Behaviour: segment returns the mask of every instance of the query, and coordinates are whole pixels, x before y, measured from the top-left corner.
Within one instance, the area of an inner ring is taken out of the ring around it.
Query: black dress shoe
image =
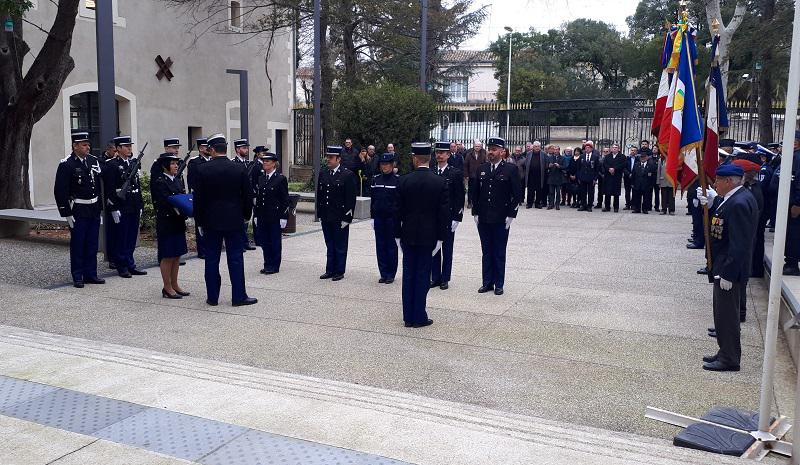
[[[182,296],[178,294],[177,293],[173,294],[168,293],[165,289],[162,288],[162,298],[175,299],[182,299]]]
[[[395,279],[393,278],[388,278],[385,280],[385,284],[389,284],[393,283]]]
[[[716,331],[709,331],[707,335],[710,337],[715,338],[717,337],[717,335]]]
[[[259,272],[261,274],[266,274],[266,270],[262,268]]]
[[[583,211],[589,212],[592,212],[592,208],[588,208]]]
[[[714,332],[716,331],[715,327],[708,327],[707,330],[709,332]]]
[[[494,289],[494,294],[497,295],[503,295],[504,291],[503,288],[498,287]]]
[[[183,266],[187,263],[184,261],[180,261],[179,264],[179,266]]]
[[[218,304],[218,302],[209,300],[207,298],[206,302],[208,305],[213,306],[217,306]]]
[[[344,275],[342,274],[337,274],[333,276],[332,276],[331,280],[334,281],[339,281],[343,279]]]
[[[280,271],[277,270],[265,270],[264,273],[265,275],[269,275],[276,274]]]
[[[448,282],[444,282],[438,287],[442,290],[446,290],[450,287],[449,286]]]
[[[177,289],[175,292],[179,295],[185,297],[191,295],[190,292],[178,291]]]
[[[256,250],[256,247],[253,246],[248,244],[245,248],[245,249],[249,251]]]
[[[691,243],[686,245],[686,248],[689,249],[695,250],[696,249],[703,249],[706,247],[702,246],[701,246],[695,243]]]
[[[704,363],[703,368],[704,370],[713,371],[736,371],[736,372],[740,371],[740,366],[734,365],[727,365],[718,360],[708,363]]]
[[[578,208],[577,211],[586,211],[586,208],[581,206],[581,207]]]
[[[410,327],[415,328],[419,328],[429,326],[433,324],[433,320],[432,319],[428,319],[424,322],[418,323],[414,323],[410,325]]]
[[[325,273],[318,278],[321,279],[329,279],[334,277],[336,275],[333,273],[329,273],[327,272]]]
[[[718,357],[718,355],[714,354],[716,355],[708,356],[703,356],[703,362],[707,363],[711,363],[716,361]]]
[[[647,210],[640,212],[643,214],[649,214],[649,211],[645,211]]]
[[[478,289],[478,293],[485,293],[493,290],[494,288],[495,287],[491,285],[489,286],[483,286]]]
[[[600,211],[605,212],[609,212],[612,210],[609,208],[604,208]]]
[[[433,288],[438,287],[441,285],[441,282],[430,282],[429,284],[429,288]]]
[[[73,282],[73,286],[76,288],[84,288],[84,282],[80,280],[76,280],[74,281]]]
[[[106,282],[104,279],[96,277],[91,277],[93,278],[88,278],[83,281],[87,284],[105,284]]]
[[[136,269],[129,270],[131,275],[140,276],[147,275],[147,272],[145,271],[140,270]]]
[[[378,282],[381,283],[385,283],[386,281],[386,279],[382,277],[383,278],[380,278]]]
[[[132,276],[130,272],[126,271],[119,271],[118,273],[120,277],[125,278],[131,278]]]
[[[252,305],[257,303],[258,301],[256,298],[248,297],[242,301],[238,302],[232,304],[234,307]]]
[[[634,210],[636,209],[632,210],[632,213],[636,214],[640,214],[642,212],[639,210]]]
[[[555,207],[552,206],[549,206],[548,205],[547,210],[551,210]]]
[[[614,213],[618,213],[619,211],[618,207],[617,209],[616,207],[614,210]]]
[[[708,274],[708,270],[707,267],[702,267],[704,268],[698,269],[696,273],[700,275],[706,275]]]

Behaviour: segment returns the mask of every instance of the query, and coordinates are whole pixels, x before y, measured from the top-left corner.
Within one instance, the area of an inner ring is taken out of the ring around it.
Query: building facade
[[[241,137],[242,120],[239,77],[228,70],[247,70],[249,140],[252,146],[265,144],[281,157],[283,171],[288,174],[293,155],[292,107],[294,99],[294,39],[291,31],[275,35],[267,58],[266,40],[231,33],[246,30],[249,21],[255,21],[255,13],[247,9],[247,0],[227,0],[227,7],[215,11],[213,16],[200,25],[182,9],[169,7],[165,0],[106,0],[113,2],[116,101],[118,112],[118,133],[132,135],[137,153],[149,140],[144,163],[147,167],[162,151],[162,140],[167,137],[179,137],[183,144],[182,155],[188,151],[197,137],[223,132],[230,140]],[[58,100],[48,114],[34,126],[30,157],[30,169],[32,202],[37,208],[53,205],[53,180],[59,161],[71,152],[70,133],[74,130],[89,130],[94,153],[101,153],[107,141],[99,141],[96,44],[93,0],[82,0],[70,52],[76,64],[63,86]],[[56,6],[48,0],[35,0],[33,9],[26,14],[26,20],[47,30],[55,17]],[[26,23],[24,33],[33,53],[42,47],[45,33]]]
[[[455,50],[442,52],[440,60],[440,73],[447,75],[442,90],[448,103],[457,105],[472,106],[496,102],[499,82],[494,75],[494,57],[492,53],[487,51]]]

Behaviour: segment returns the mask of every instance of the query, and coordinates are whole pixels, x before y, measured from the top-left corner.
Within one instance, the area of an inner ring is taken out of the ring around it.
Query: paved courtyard
[[[149,276],[132,279],[110,278],[106,286],[69,287],[67,270],[53,276],[54,263],[24,261],[40,247],[53,248],[50,257],[64,256],[64,246],[0,239],[3,304],[0,319],[0,358],[14,361],[0,370],[3,375],[175,411],[418,464],[451,463],[590,463],[600,449],[609,463],[668,463],[673,452],[678,463],[709,463],[707,455],[673,448],[669,443],[678,429],[643,418],[646,405],[698,416],[711,407],[723,405],[756,410],[758,401],[767,292],[762,279],[750,282],[748,320],[743,326],[742,372],[713,373],[702,370],[701,356],[714,352],[715,341],[705,335],[711,320],[709,283],[694,272],[704,264],[703,252],[684,248],[690,220],[680,207],[676,216],[576,212],[568,208],[560,211],[522,210],[511,228],[505,295],[480,294],[480,248],[475,224],[468,218],[457,231],[453,275],[449,291],[431,290],[428,301],[432,326],[420,329],[403,328],[399,281],[391,285],[378,284],[373,233],[367,221],[352,225],[346,278],[339,282],[318,280],[325,267],[323,234],[310,225],[300,234],[285,238],[281,274],[260,276],[260,251],[246,253],[247,287],[257,306],[232,308],[224,269],[220,307],[206,306],[202,260],[190,259],[181,270],[182,287],[193,295],[180,301],[161,299],[159,270],[151,267]],[[774,412],[793,416],[794,369],[783,338],[779,340]],[[0,435],[24,429],[17,421],[0,416]],[[249,392],[264,376],[294,381]],[[589,449],[576,446],[577,438],[599,438]],[[729,463],[727,458],[715,457],[716,463]]]

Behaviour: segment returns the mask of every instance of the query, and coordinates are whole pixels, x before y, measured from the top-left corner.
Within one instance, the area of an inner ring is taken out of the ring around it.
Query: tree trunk
[[[342,0],[339,5],[338,20],[342,22],[342,55],[344,66],[344,84],[349,87],[355,85],[357,81],[357,74],[358,62],[357,51],[355,45],[355,32],[359,21],[352,0]]]
[[[722,86],[725,91],[725,95],[728,96],[727,85],[729,77],[729,54],[728,49],[734,34],[743,21],[746,10],[746,4],[737,1],[733,17],[729,21],[728,25],[724,25],[720,8],[720,0],[704,0],[709,31],[713,31],[712,24],[715,18],[720,24],[719,34],[720,36],[719,48],[720,58],[720,69],[722,77]]]
[[[321,5],[320,32],[320,50],[321,72],[320,95],[321,104],[320,106],[321,118],[322,140],[323,146],[329,142],[332,135],[332,128],[333,126],[331,102],[332,104],[333,68],[328,32],[330,27],[329,17],[330,13],[329,0],[322,0]]]

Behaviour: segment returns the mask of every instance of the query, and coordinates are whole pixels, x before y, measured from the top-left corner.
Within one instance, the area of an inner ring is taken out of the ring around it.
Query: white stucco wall
[[[472,74],[469,79],[468,90],[468,98],[470,102],[479,101],[484,101],[491,102],[496,101],[496,95],[498,90],[499,82],[494,76],[494,69],[491,64],[477,64],[472,69]]]
[[[226,69],[247,69],[249,84],[249,133],[251,145],[267,145],[275,149],[275,129],[289,131],[283,154],[283,166],[287,167],[293,158],[291,109],[294,96],[292,37],[290,31],[275,38],[268,65],[272,82],[271,102],[265,67],[266,46],[258,38],[241,43],[243,36],[208,33],[193,44],[194,35],[187,32],[188,20],[179,9],[167,8],[164,0],[124,0],[117,3],[114,33],[116,86],[120,108],[120,131],[134,136],[137,151],[148,141],[145,166],[161,152],[164,137],[179,137],[184,145],[182,153],[189,149],[188,127],[201,127],[203,136],[215,133],[234,134],[238,132],[237,110],[230,111],[239,98],[239,75],[226,74]],[[69,96],[97,89],[95,23],[92,18],[79,15],[74,34],[71,53],[76,65],[63,87],[61,96],[47,115],[34,126],[31,159],[32,196],[36,206],[53,204],[53,179],[58,163],[70,150]],[[50,2],[39,1],[36,9],[29,12],[26,19],[49,30],[57,7]],[[171,81],[155,78],[158,67],[154,61],[157,54],[174,62],[171,69],[175,76]],[[23,31],[34,55],[41,47],[45,38],[43,33],[27,25]],[[29,53],[27,64],[33,59]]]

